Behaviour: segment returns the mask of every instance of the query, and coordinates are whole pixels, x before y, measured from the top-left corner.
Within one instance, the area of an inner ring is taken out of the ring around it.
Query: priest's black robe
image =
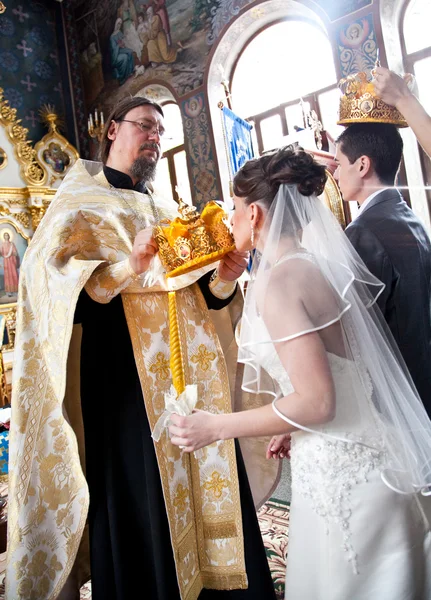
[[[138,374],[121,298],[117,296],[108,305],[94,302],[84,290],[80,296],[75,313],[75,323],[82,324],[81,363],[81,398],[85,437],[86,473],[90,495],[89,520],[92,600],[132,600],[140,597],[150,600],[176,600],[180,598],[165,506],[158,467]],[[246,568],[249,584],[248,590],[219,591],[203,590],[198,600],[275,600],[275,595],[250,489],[239,447],[236,442],[237,461],[243,522]],[[209,309],[222,309],[232,299],[220,300],[214,297],[208,287],[211,272],[198,280]],[[105,167],[104,172],[112,186],[132,189],[132,181],[127,175]]]

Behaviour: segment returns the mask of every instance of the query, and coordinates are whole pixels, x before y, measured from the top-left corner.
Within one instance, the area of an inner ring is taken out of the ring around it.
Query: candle
[[[104,116],[102,111],[100,114],[101,124],[101,126],[104,127]]]
[[[95,123],[97,127],[98,124],[98,112],[96,107],[95,112]]]
[[[90,118],[89,116],[90,124],[91,129],[93,129],[93,122],[92,115],[90,112]]]

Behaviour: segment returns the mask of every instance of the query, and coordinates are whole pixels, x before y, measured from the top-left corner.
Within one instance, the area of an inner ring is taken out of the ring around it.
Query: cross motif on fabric
[[[53,59],[56,64],[58,65],[58,54],[55,52],[51,52],[49,56]]]
[[[25,18],[29,19],[29,14],[23,12],[23,7],[20,5],[18,5],[18,8],[12,10],[13,14],[17,15],[21,23],[24,22]]]
[[[203,487],[207,490],[212,492],[216,498],[222,497],[223,489],[229,487],[227,480],[221,477],[220,473],[215,470],[212,474],[210,479],[205,483]]]
[[[18,44],[17,43],[16,48],[23,51],[23,54],[26,59],[27,55],[33,52],[33,50],[32,48],[27,46],[27,44],[25,40],[21,40],[21,44]]]
[[[191,359],[192,362],[198,364],[203,371],[207,371],[210,367],[212,361],[216,358],[216,354],[213,352],[208,352],[204,344],[201,344],[198,348],[197,353],[192,356]]]
[[[25,79],[21,80],[21,83],[25,86],[27,86],[27,91],[30,92],[32,91],[32,87],[36,87],[38,85],[30,80],[30,75],[27,75]]]
[[[169,362],[161,351],[156,355],[155,360],[149,369],[151,373],[156,374],[158,379],[165,381],[169,378],[170,368]]]
[[[31,121],[32,128],[33,127],[35,127],[38,120],[34,112],[35,111],[30,111],[30,115],[27,114],[25,117],[26,122],[27,121]]]
[[[188,497],[189,493],[186,487],[185,489],[182,484],[178,484],[177,489],[176,495],[173,503],[175,507],[177,507],[180,512],[184,512],[187,506],[186,501]]]
[[[59,84],[54,87],[54,91],[55,91],[61,94],[62,92],[62,86],[60,82]]]

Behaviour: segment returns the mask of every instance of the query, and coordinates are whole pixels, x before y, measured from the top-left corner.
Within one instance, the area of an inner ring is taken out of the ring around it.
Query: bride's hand
[[[193,452],[214,442],[220,439],[219,417],[222,415],[217,415],[204,411],[196,410],[189,416],[180,416],[174,413],[170,418],[170,423],[169,430],[171,437],[171,442],[175,445],[180,446],[185,452]]]
[[[277,459],[290,458],[290,453],[291,437],[290,433],[274,436],[271,440],[268,446],[266,454],[266,458],[268,459],[272,458]]]

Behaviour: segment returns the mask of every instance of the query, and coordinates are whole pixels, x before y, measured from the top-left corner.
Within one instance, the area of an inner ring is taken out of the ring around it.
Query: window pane
[[[431,57],[429,57],[416,62],[414,66],[415,74],[418,86],[419,92],[419,98],[425,109],[429,113],[431,113]]]
[[[231,86],[234,111],[244,118],[257,114],[293,99],[303,97],[312,92],[337,82],[333,58],[332,47],[326,34],[316,26],[304,21],[288,20],[271,26],[264,30],[250,42],[240,57],[236,68]]]
[[[185,202],[192,205],[192,199],[190,186],[186,159],[186,155],[185,151],[181,151],[174,155],[174,160],[177,184],[178,189],[177,191],[179,195],[183,200]]]
[[[344,129],[345,128],[336,124],[339,117],[339,112],[340,92],[338,88],[334,89],[323,93],[318,96],[318,100],[324,129],[330,134],[333,139],[335,139],[341,134]]]
[[[171,200],[173,196],[169,172],[168,162],[167,158],[161,158],[157,166],[157,174],[154,186],[156,191],[161,194],[161,196]]]
[[[431,22],[431,4],[430,0],[411,0],[406,11],[404,22],[404,36],[406,48],[408,54],[431,46],[431,39],[429,31],[429,27]]]
[[[184,139],[183,126],[179,106],[175,104],[167,104],[163,106],[164,117],[165,135],[162,139],[162,151],[165,151],[180,145],[184,144]]]
[[[263,145],[264,150],[270,150],[281,146],[283,134],[282,129],[281,120],[279,115],[275,115],[265,119],[260,122]]]
[[[304,129],[305,125],[304,126],[303,110],[300,103],[296,103],[298,104],[291,105],[285,108],[285,111],[288,128],[289,134],[293,134],[295,131],[295,127],[299,128]],[[306,103],[308,106],[309,108],[309,103]]]

